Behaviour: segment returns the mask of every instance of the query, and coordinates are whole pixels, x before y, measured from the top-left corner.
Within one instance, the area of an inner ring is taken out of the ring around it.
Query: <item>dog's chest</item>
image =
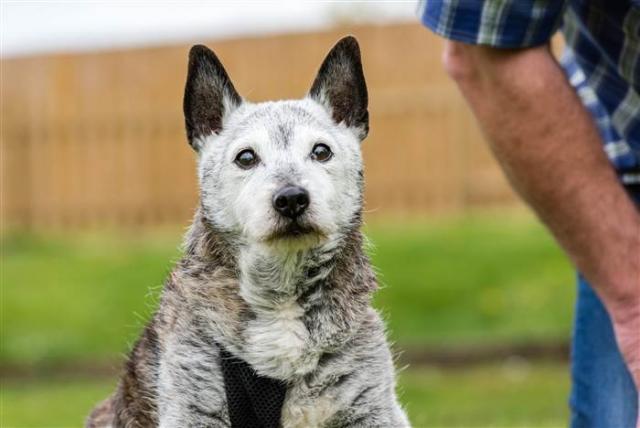
[[[248,324],[244,334],[245,344],[243,357],[261,374],[280,379],[288,379],[289,385],[281,413],[281,424],[283,428],[303,428],[324,426],[337,412],[337,403],[330,395],[318,393],[317,388],[308,388],[305,377],[316,370],[321,352],[304,322],[305,312],[294,298],[271,311],[260,313]]]
[[[242,333],[242,357],[262,375],[285,380],[308,373],[316,367],[320,353],[319,346],[314,341],[304,320],[308,315],[298,301],[299,290],[305,280],[304,269],[304,257],[282,258],[269,253],[265,254],[259,249],[250,249],[241,255],[240,260],[241,269],[240,294],[252,309],[254,316],[248,321]]]
[[[338,402],[328,393],[318,393],[318,387],[310,388],[305,380],[306,376],[317,369],[320,352],[316,347],[304,322],[304,310],[292,299],[274,311],[259,314],[248,325],[244,333],[245,346],[243,358],[256,370],[263,375],[281,379],[288,379],[289,384],[281,412],[281,424],[283,428],[302,428],[323,426],[338,412]]]
[[[282,408],[281,421],[283,428],[297,428],[320,427],[325,425],[338,411],[337,401],[332,397],[328,395],[311,398],[303,392],[294,387],[290,389]]]
[[[282,304],[272,310],[258,313],[255,318],[250,321],[244,331],[244,353],[243,358],[261,374],[278,379],[289,379],[295,376],[303,375],[313,370],[317,365],[319,353],[315,346],[303,319],[305,313],[294,299]]]

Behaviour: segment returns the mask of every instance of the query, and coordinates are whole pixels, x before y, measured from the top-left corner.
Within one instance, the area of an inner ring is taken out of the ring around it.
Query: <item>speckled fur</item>
[[[367,100],[357,44],[353,38],[345,38],[336,45],[324,63],[308,97],[302,100],[252,104],[240,99],[215,55],[201,46],[192,50],[185,102],[185,113],[190,144],[198,151],[201,203],[185,240],[184,254],[165,283],[160,305],[131,352],[115,394],[95,408],[87,422],[87,427],[230,427],[218,346],[247,361],[258,373],[286,381],[288,386],[281,419],[282,427],[408,427],[407,419],[396,398],[393,362],[381,319],[369,302],[377,283],[364,249],[360,231],[362,203],[362,163],[359,145],[368,130]],[[309,189],[312,201],[305,219],[315,232],[302,238],[272,239],[270,233],[280,227],[280,220],[270,209],[268,197],[280,184],[301,182]],[[235,143],[252,140],[264,161],[263,171],[241,172],[231,163]],[[324,166],[311,163],[304,155],[318,138],[332,146],[336,159]]]

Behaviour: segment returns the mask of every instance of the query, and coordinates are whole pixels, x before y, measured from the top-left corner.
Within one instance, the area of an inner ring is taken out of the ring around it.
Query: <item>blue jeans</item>
[[[636,424],[638,396],[630,374],[618,349],[609,316],[600,300],[587,282],[579,275],[578,282],[578,289],[572,350],[572,391],[570,400],[572,428],[634,428]]]

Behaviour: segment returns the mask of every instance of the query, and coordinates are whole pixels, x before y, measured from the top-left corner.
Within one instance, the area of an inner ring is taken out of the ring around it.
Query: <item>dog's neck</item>
[[[256,311],[267,311],[276,308],[283,303],[299,298],[308,290],[327,278],[335,267],[337,257],[342,251],[342,243],[336,238],[315,248],[302,250],[286,250],[259,244],[246,245],[240,249],[238,258],[240,293],[241,297]]]
[[[339,266],[354,266],[363,258],[362,245],[362,237],[359,231],[359,221],[353,228],[314,247],[305,249],[289,249],[284,246],[275,246],[259,243],[246,243],[231,235],[218,230],[209,223],[199,210],[186,236],[184,248],[185,256],[182,260],[180,268],[193,276],[221,268],[226,268],[235,275],[240,285],[239,295],[252,307],[259,309],[267,309],[285,299],[303,297],[307,291],[319,282],[324,282],[331,279],[333,271]],[[358,273],[356,269],[342,269],[338,280],[343,283],[350,283]]]
[[[337,348],[347,340],[359,324],[369,304],[369,296],[376,286],[376,281],[367,259],[362,250],[362,237],[357,227],[335,239],[309,250],[290,252],[262,245],[248,245],[217,231],[198,213],[186,240],[185,256],[180,265],[180,271],[194,287],[200,290],[197,294],[209,300],[195,304],[216,308],[211,321],[225,347],[250,364],[262,374],[281,379],[288,379],[314,369],[321,354]]]

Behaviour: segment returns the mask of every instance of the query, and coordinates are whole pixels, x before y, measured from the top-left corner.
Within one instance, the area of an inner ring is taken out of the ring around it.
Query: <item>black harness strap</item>
[[[220,351],[222,369],[231,425],[234,428],[276,428],[280,427],[281,412],[287,388],[285,382],[275,379],[258,375],[254,369],[245,361],[234,356],[218,344]]]

